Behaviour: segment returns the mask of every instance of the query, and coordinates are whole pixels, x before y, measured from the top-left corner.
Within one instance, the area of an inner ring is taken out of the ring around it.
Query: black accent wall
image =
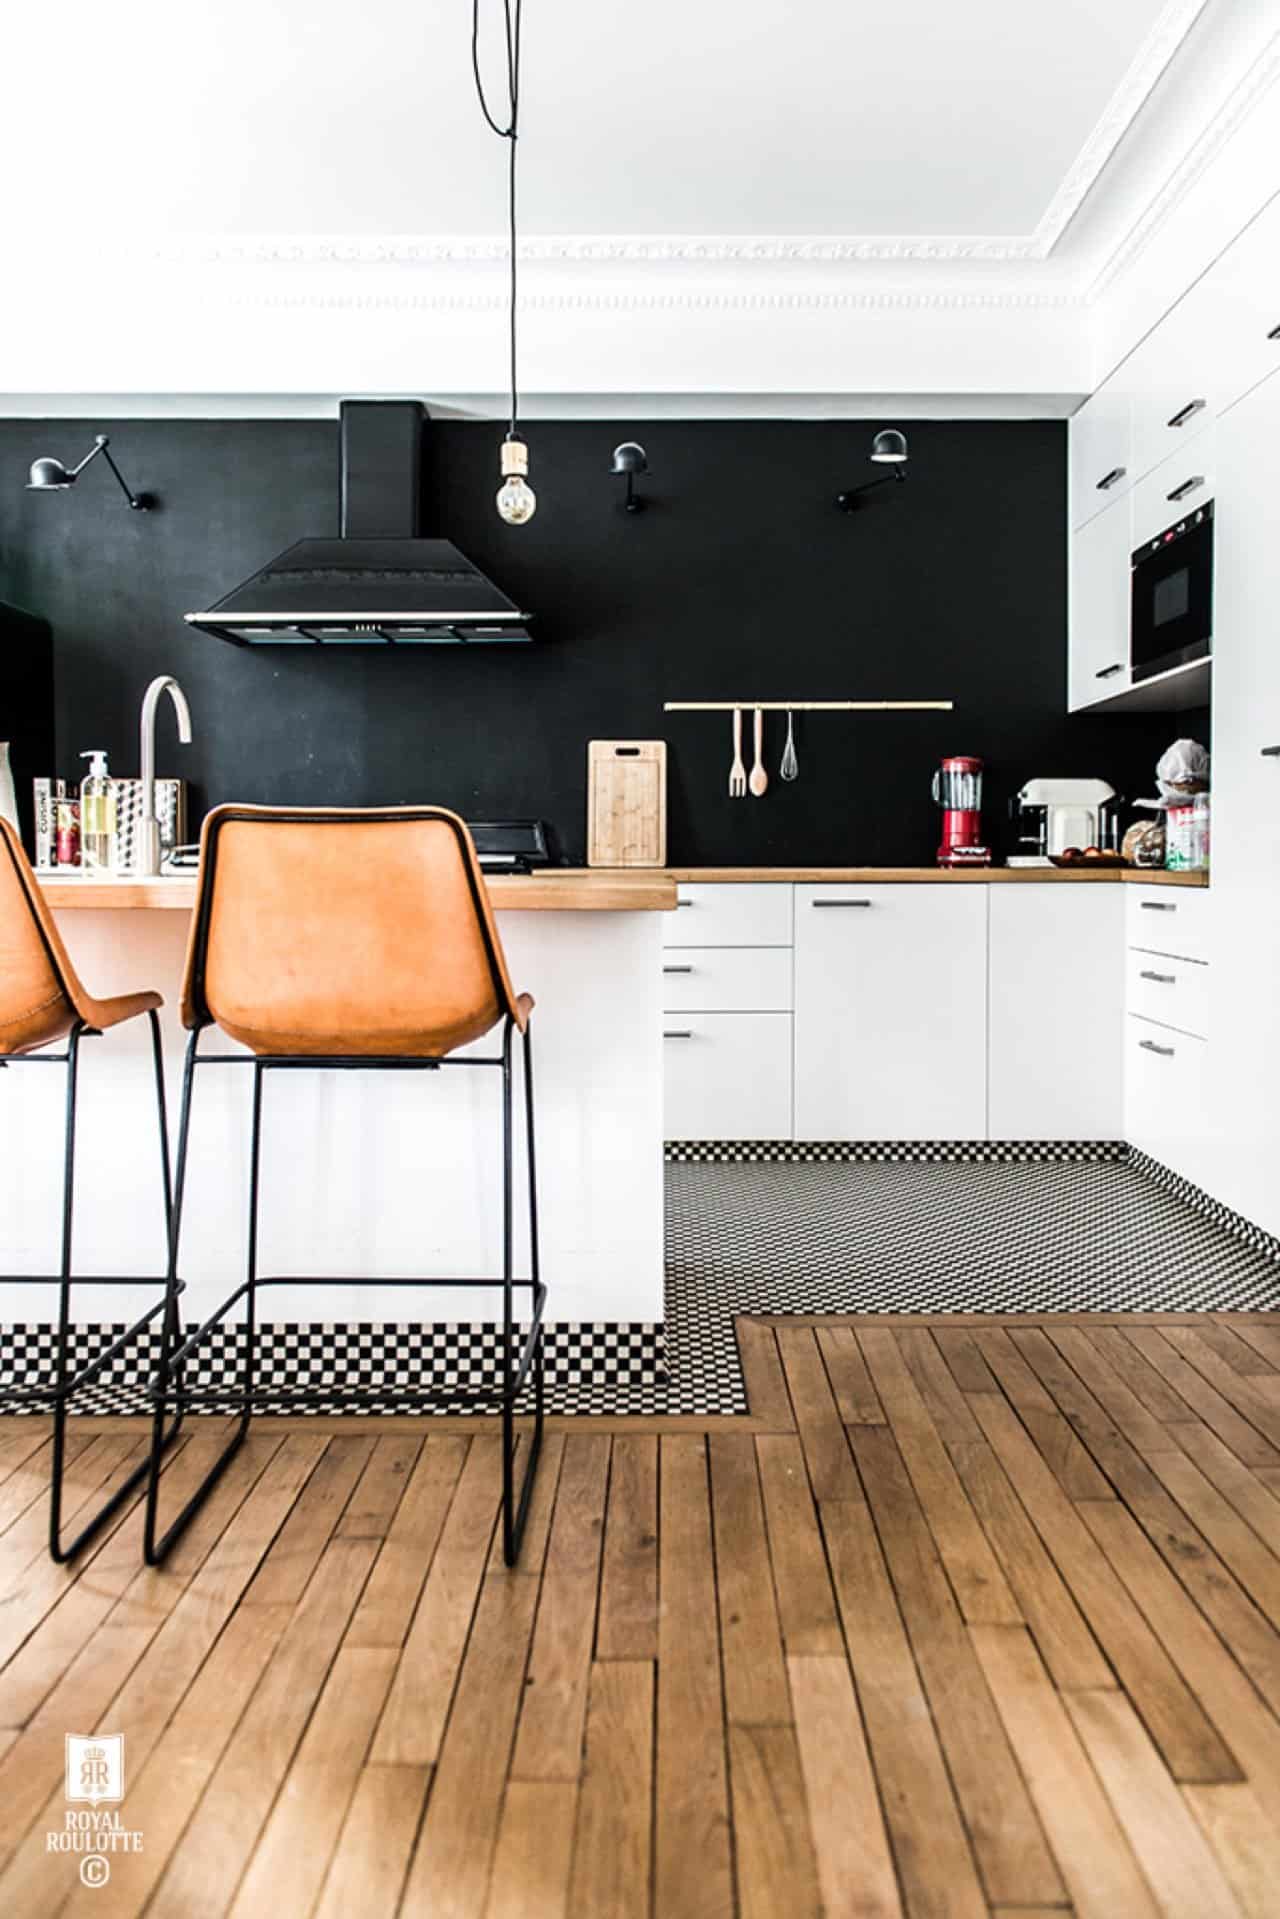
[[[0,596],[50,620],[56,639],[58,769],[78,781],[81,749],[107,747],[114,772],[137,772],[137,708],[147,680],[164,669],[180,678],[192,706],[195,745],[180,749],[162,712],[159,769],[191,781],[195,817],[217,800],[366,804],[403,800],[444,802],[471,817],[544,816],[571,862],[584,858],[586,742],[593,737],[666,737],[670,744],[669,856],[673,864],[919,863],[931,860],[938,836],[929,778],[940,755],[973,752],[988,762],[987,833],[1005,851],[1007,798],[1031,775],[1100,775],[1128,794],[1151,792],[1155,757],[1179,733],[1207,740],[1206,715],[1070,717],[1065,713],[1065,427],[1049,422],[907,422],[912,456],[908,482],[881,488],[851,517],[835,509],[835,494],[880,472],[865,459],[876,422],[537,422],[527,429],[539,512],[526,528],[506,529],[494,513],[500,426],[431,421],[424,460],[425,532],[443,532],[536,618],[534,646],[242,650],[184,627],[182,613],[211,602],[296,538],[337,533],[337,421],[0,421]],[[765,800],[728,801],[729,716],[663,715],[665,698],[953,698],[952,715],[804,715],[795,724],[801,776],[789,787],[776,778],[786,722],[771,715],[765,741],[771,784]],[[97,462],[70,493],[25,492],[26,466],[43,452],[74,462],[104,429],[132,486],[159,495],[157,511],[131,513]],[[649,450],[648,510],[628,517],[608,465],[614,443],[634,436]]]

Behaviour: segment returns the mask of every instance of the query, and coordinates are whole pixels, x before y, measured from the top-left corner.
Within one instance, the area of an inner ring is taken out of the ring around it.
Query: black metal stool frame
[[[164,1313],[162,1353],[177,1335],[176,1300],[183,1288],[168,1281],[158,1302],[120,1334],[102,1354],[73,1374],[69,1370],[71,1292],[75,1281],[72,1269],[76,1135],[80,1044],[83,1038],[100,1037],[97,1029],[77,1020],[68,1034],[65,1051],[14,1055],[0,1060],[0,1070],[33,1065],[63,1065],[67,1068],[66,1087],[60,1265],[57,1275],[3,1275],[0,1284],[55,1285],[60,1289],[54,1376],[52,1383],[0,1388],[0,1408],[52,1405],[53,1426],[48,1548],[54,1563],[67,1563],[95,1538],[155,1469],[159,1458],[177,1437],[182,1425],[181,1412],[167,1430],[155,1430],[151,1452],[68,1543],[61,1538],[68,1407],[73,1397],[102,1374],[106,1367]],[[158,1113],[166,1232],[171,1240],[172,1196],[162,1044],[157,1013],[148,1009]],[[160,1285],[139,1276],[90,1276],[84,1283],[113,1287]]]
[[[144,1557],[151,1566],[161,1562],[198,1512],[248,1435],[255,1400],[258,1289],[274,1286],[403,1286],[473,1290],[501,1285],[503,1296],[502,1381],[498,1390],[460,1389],[385,1393],[372,1389],[269,1389],[259,1396],[275,1407],[400,1406],[407,1410],[482,1409],[500,1403],[502,1433],[502,1521],[504,1562],[511,1567],[518,1559],[543,1438],[545,1389],[543,1319],[547,1293],[540,1277],[532,1050],[528,1021],[522,1032],[531,1275],[523,1280],[514,1276],[512,1058],[515,1019],[505,1014],[500,1052],[493,1055],[319,1055],[198,1054],[200,1034],[215,1021],[202,999],[218,834],[206,831],[195,949],[199,956],[194,984],[198,1023],[191,1030],[184,1071],[170,1232],[168,1321],[176,1326],[179,1252],[196,1067],[227,1065],[248,1068],[253,1079],[246,1279],[180,1344],[165,1340],[158,1372],[150,1382],[154,1419],[144,1536]],[[456,1068],[501,1071],[503,1179],[503,1271],[501,1280],[425,1275],[405,1278],[260,1276],[257,1269],[264,1075],[273,1071],[437,1071]],[[234,1434],[194,1493],[163,1532],[159,1531],[158,1499],[165,1409],[224,1405],[238,1399],[240,1411]],[[238,1387],[193,1391],[185,1385],[185,1365],[238,1302],[245,1303],[243,1369]],[[444,821],[459,840],[494,983],[498,987],[502,970],[479,893],[473,850],[460,822],[435,807],[394,809],[381,816]],[[532,1372],[534,1395],[533,1423],[518,1493],[515,1486],[516,1404]],[[297,821],[367,821],[379,813],[289,810]],[[517,1356],[515,1349],[515,1291],[529,1294],[528,1328]],[[222,810],[221,821],[260,817],[232,807]]]

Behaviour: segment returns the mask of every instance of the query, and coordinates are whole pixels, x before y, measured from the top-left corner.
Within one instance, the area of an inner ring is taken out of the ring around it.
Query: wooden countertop
[[[1090,865],[1067,869],[1051,867],[1015,868],[998,866],[945,869],[934,867],[798,867],[686,868],[668,869],[676,882],[755,883],[961,884],[1023,883],[1110,884],[1123,883],[1207,887],[1210,875],[1203,872],[1168,872],[1161,869],[1103,868]]]
[[[591,871],[580,869],[561,869],[537,875],[491,875],[486,882],[494,909],[582,912],[666,911],[675,909],[677,897],[674,876],[661,870]],[[51,874],[39,876],[41,892],[54,910],[85,909],[124,911],[151,910],[192,911],[196,896],[196,876],[120,879]]]

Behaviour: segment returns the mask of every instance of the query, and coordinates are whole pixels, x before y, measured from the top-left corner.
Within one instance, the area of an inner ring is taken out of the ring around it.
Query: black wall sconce
[[[892,469],[876,479],[865,482],[838,495],[836,503],[843,511],[852,512],[856,510],[862,496],[881,485],[905,482],[907,461],[909,456],[906,436],[897,429],[886,429],[875,433],[869,457],[871,461]]]
[[[623,509],[631,514],[645,509],[646,501],[635,494],[635,478],[648,472],[648,459],[644,448],[636,442],[623,442],[613,450],[611,472],[616,476],[626,478],[626,491]]]
[[[68,469],[58,458],[42,457],[35,460],[30,467],[27,489],[37,491],[64,490],[72,486],[86,467],[100,454],[104,457],[132,509],[147,510],[155,504],[154,496],[146,493],[135,494],[131,491],[109,451],[109,435],[98,434],[90,451],[75,467]]]

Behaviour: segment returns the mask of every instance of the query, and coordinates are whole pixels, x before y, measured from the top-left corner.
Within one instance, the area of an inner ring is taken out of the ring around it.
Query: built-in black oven
[[[1209,501],[1133,551],[1131,562],[1131,676],[1135,683],[1174,668],[1209,656],[1211,651],[1213,570],[1213,501]]]

